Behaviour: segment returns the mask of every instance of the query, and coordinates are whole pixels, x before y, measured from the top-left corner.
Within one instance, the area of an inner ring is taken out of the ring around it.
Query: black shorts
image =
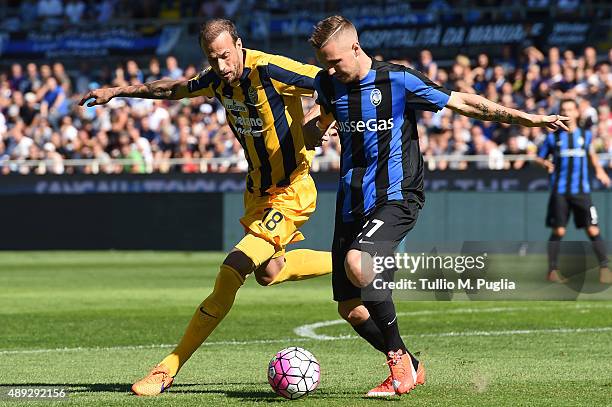
[[[332,276],[333,296],[335,301],[343,301],[361,297],[361,288],[355,286],[347,277],[344,264],[346,255],[349,250],[354,249],[366,252],[373,256],[392,256],[399,244],[416,223],[421,204],[414,201],[401,201],[397,200],[387,202],[377,208],[370,214],[364,218],[351,222],[343,222],[340,207],[336,211],[336,219],[332,249]]]
[[[582,228],[590,226],[596,226],[598,223],[598,218],[596,210],[592,203],[591,198],[589,194],[577,194],[573,195],[551,194],[549,200],[546,221],[546,226],[551,228],[560,227],[565,227],[568,223],[570,212],[571,211],[573,215],[576,228]]]

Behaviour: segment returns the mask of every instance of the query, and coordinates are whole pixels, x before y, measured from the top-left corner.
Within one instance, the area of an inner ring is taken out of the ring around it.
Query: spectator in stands
[[[421,50],[419,64],[417,65],[417,69],[422,72],[432,80],[437,80],[437,74],[438,68],[437,64],[433,61],[433,57],[431,51],[427,50]]]
[[[133,60],[128,60],[127,64],[126,65],[127,77],[127,81],[130,82],[134,80],[138,83],[143,83],[144,79],[144,76],[137,63]]]
[[[25,136],[24,132],[25,130],[25,122],[18,120],[8,134],[9,136],[7,140],[6,153],[14,160],[23,160],[29,157],[30,148],[34,142],[31,138]]]
[[[157,58],[152,58],[149,63],[149,74],[147,77],[145,82],[150,82],[156,80],[162,79],[162,76],[159,62]]]
[[[41,115],[44,117],[48,117],[49,121],[56,125],[61,117],[66,115],[68,112],[68,102],[66,99],[66,95],[63,88],[58,83],[54,76],[49,76],[45,83],[38,91],[37,97],[41,104]]]
[[[72,82],[69,76],[66,72],[63,64],[59,62],[54,63],[52,68],[53,76],[59,83],[63,89],[66,94],[71,93],[72,89]]]
[[[19,116],[24,122],[28,127],[32,124],[38,112],[37,99],[34,93],[29,92],[24,95],[20,92],[14,92],[13,97],[14,102],[19,108]]]
[[[176,58],[173,56],[168,56],[166,59],[166,70],[164,76],[166,76],[170,78],[175,80],[181,78],[183,75],[183,70],[178,66],[178,62]]]
[[[517,136],[510,136],[503,147],[503,151],[504,155],[522,155],[526,154],[526,150],[520,148],[518,138]],[[504,169],[513,169],[518,170],[524,167],[526,163],[525,159],[513,159],[505,162]]]
[[[16,63],[11,66],[11,73],[9,81],[10,87],[13,91],[18,91],[23,92],[25,87],[26,82],[26,78],[21,65]]]

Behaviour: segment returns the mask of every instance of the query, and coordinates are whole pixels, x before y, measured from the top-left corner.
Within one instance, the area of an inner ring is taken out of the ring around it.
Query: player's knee
[[[554,229],[553,228],[553,232],[556,236],[560,237],[564,237],[566,233],[566,228],[564,227],[558,227]]]
[[[284,257],[282,256],[277,258],[271,259],[255,271],[255,278],[258,284],[262,286],[269,286],[275,279],[278,274],[282,269],[284,265]]]
[[[360,251],[355,249],[350,249],[345,258],[345,269],[347,276],[351,283],[357,287],[363,288],[369,285],[373,278],[372,267],[372,258],[369,253]]]
[[[360,301],[355,301],[352,300],[348,301],[338,302],[338,312],[341,317],[348,322],[353,326],[363,324],[370,316],[368,310],[362,305]]]
[[[587,227],[586,231],[589,237],[594,237],[599,235],[600,234],[600,230],[598,226],[590,226],[588,227]]]
[[[244,253],[238,249],[234,249],[228,254],[223,263],[233,268],[244,277],[253,272],[255,268],[255,265],[251,259]]]

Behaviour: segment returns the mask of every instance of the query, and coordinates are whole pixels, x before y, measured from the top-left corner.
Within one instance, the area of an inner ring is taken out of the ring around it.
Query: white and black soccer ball
[[[320,380],[320,365],[316,358],[308,351],[299,347],[289,347],[278,352],[271,360],[268,367],[268,380],[273,390],[279,395],[288,399],[296,399],[309,394],[315,390],[319,384]]]

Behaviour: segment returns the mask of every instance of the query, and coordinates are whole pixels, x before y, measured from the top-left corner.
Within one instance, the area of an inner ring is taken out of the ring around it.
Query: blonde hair
[[[340,32],[342,32],[350,30],[356,32],[355,28],[351,21],[344,17],[339,15],[333,15],[320,21],[315,25],[314,30],[309,40],[310,43],[314,48],[319,49],[323,47],[331,38]]]

